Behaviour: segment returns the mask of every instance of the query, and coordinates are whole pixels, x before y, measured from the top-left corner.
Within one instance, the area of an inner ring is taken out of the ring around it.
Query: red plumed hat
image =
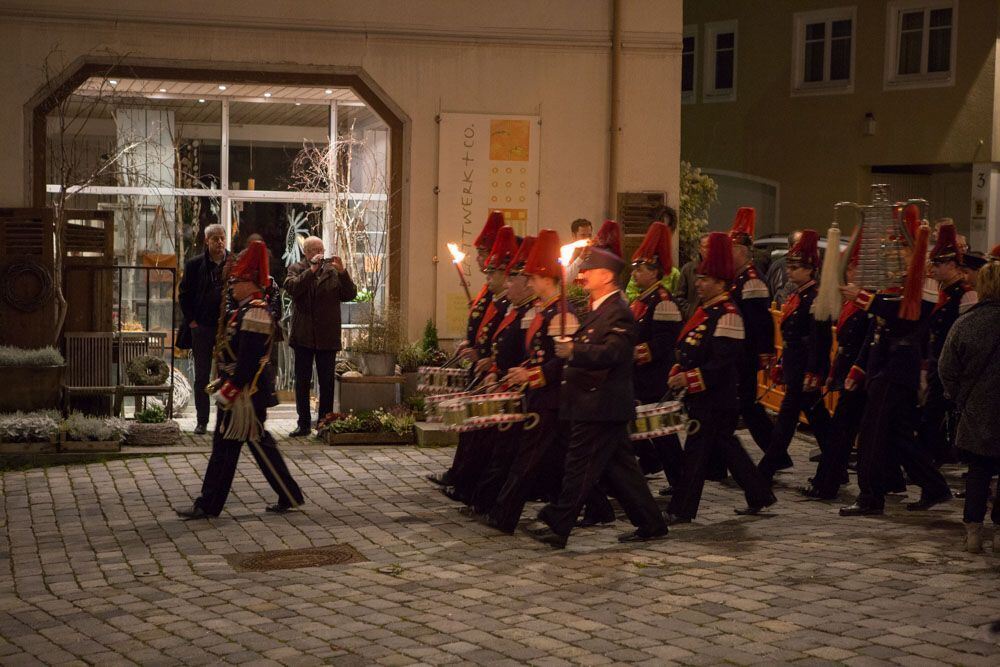
[[[727,282],[733,281],[735,274],[732,253],[732,241],[727,234],[720,232],[712,232],[708,239],[708,249],[705,257],[698,267],[698,274],[712,277]]]
[[[616,254],[619,258],[623,257],[620,228],[618,223],[613,220],[605,220],[595,236],[591,246],[604,249]]]
[[[902,210],[901,223],[902,230],[907,243],[912,247],[916,239],[918,229],[921,225],[921,213],[920,208],[917,204],[911,203],[906,205]]]
[[[485,266],[486,271],[504,270],[516,253],[517,253],[518,247],[514,232],[512,227],[504,225],[498,231],[489,256],[486,261]]]
[[[531,236],[526,236],[522,241],[515,255],[508,265],[506,271],[506,275],[521,275],[524,271],[525,265],[531,250],[535,243],[537,237]]]
[[[561,279],[563,270],[559,262],[560,252],[560,241],[556,231],[549,229],[542,229],[530,250],[523,272],[532,275]]]
[[[499,231],[505,225],[503,213],[499,211],[491,211],[483,228],[474,242],[474,246],[478,249],[490,251],[495,243],[496,237]]]
[[[943,223],[938,229],[938,233],[936,242],[930,254],[930,261],[933,263],[941,263],[949,261],[954,261],[958,264],[962,264],[962,254],[958,246],[956,226],[952,223]]]
[[[229,272],[230,281],[250,281],[261,287],[267,286],[270,279],[268,253],[265,243],[261,241],[252,241],[239,255]]]
[[[919,320],[921,312],[921,302],[926,272],[927,249],[930,230],[927,225],[919,225],[913,233],[911,256],[903,289],[902,298],[898,314],[901,319],[913,321]]]
[[[666,274],[672,270],[672,235],[669,227],[664,222],[653,222],[648,229],[642,242],[633,255],[632,260],[633,265],[642,263],[658,267]]]
[[[989,253],[988,257],[989,261],[994,262],[1000,262],[1000,244],[998,244],[993,247]]]
[[[820,260],[818,246],[819,235],[815,230],[809,229],[805,229],[798,240],[788,253],[786,262],[790,265],[796,264],[817,268],[820,266]]]
[[[741,207],[737,210],[732,227],[728,235],[733,243],[752,247],[754,239],[756,212],[753,207]]]

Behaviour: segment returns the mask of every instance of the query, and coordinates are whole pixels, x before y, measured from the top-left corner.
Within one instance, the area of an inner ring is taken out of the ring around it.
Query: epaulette
[[[741,340],[745,339],[745,332],[742,317],[737,313],[727,308],[728,312],[721,317],[717,323],[714,335],[717,337],[723,337]]]
[[[753,275],[745,282],[741,290],[741,298],[745,300],[759,298],[770,298],[770,292],[766,284],[755,275]]]
[[[679,322],[683,319],[677,305],[668,297],[659,302],[654,309],[653,316],[653,321],[675,321]]]
[[[261,306],[252,301],[242,320],[241,330],[249,332],[259,333],[267,335],[271,335],[273,324],[272,317],[266,306],[266,302],[254,300],[260,302]]]
[[[939,282],[929,277],[924,280],[922,292],[922,300],[937,304],[940,287]]]

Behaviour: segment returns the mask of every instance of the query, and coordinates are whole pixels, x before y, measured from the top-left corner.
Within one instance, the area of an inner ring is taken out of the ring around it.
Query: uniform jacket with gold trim
[[[658,283],[641,293],[632,303],[630,307],[635,323],[636,340],[634,356],[634,381],[636,398],[643,404],[658,401],[666,394],[668,373],[675,360],[675,345],[682,323],[682,316],[680,310],[667,291]]]
[[[526,357],[525,334],[535,315],[535,309],[534,300],[532,299],[518,306],[511,305],[500,322],[493,336],[491,352],[494,360],[494,369],[498,376],[502,377],[508,370],[523,363]]]
[[[870,322],[870,315],[850,300],[843,304],[838,320],[836,333],[837,351],[832,364],[829,376],[832,382],[832,390],[840,390],[844,388],[844,382],[857,360],[866,337]]]
[[[936,300],[936,291],[925,290],[919,319],[915,321],[901,319],[898,314],[901,298],[899,291],[891,289],[874,292],[863,289],[853,302],[873,317],[864,343],[854,369],[856,376],[869,380],[882,376],[892,382],[912,388],[919,388],[921,367],[925,352],[928,322]]]
[[[219,377],[223,382],[219,393],[230,402],[244,392],[252,392],[251,399],[256,410],[264,409],[272,403],[274,389],[270,374],[261,371],[268,360],[274,328],[273,316],[266,301],[260,295],[247,300],[226,313],[226,325],[223,332],[224,342],[217,351],[217,365]]]
[[[961,280],[957,280],[949,285],[940,289],[938,300],[931,313],[929,323],[929,341],[928,354],[930,361],[935,362],[939,359],[948,333],[959,316],[965,312],[978,301],[976,292]]]
[[[632,313],[621,292],[610,296],[580,321],[579,328],[573,338],[573,351],[563,370],[559,418],[574,421],[626,422],[634,418],[633,363],[635,340],[635,324]]]
[[[493,338],[494,334],[505,316],[511,303],[504,293],[493,296],[491,302],[487,307],[476,333],[474,346],[480,358],[491,356]]]
[[[678,362],[671,370],[671,376],[682,372],[686,381],[686,401],[715,409],[738,410],[737,395],[738,376],[737,368],[744,352],[745,329],[739,309],[728,294],[724,293],[708,301],[698,308],[686,324],[679,337],[677,350]]]
[[[743,317],[745,330],[745,342],[744,353],[756,356],[774,354],[774,322],[770,310],[772,296],[766,283],[751,262],[741,269],[730,287],[731,298]]]
[[[781,363],[786,384],[793,382],[801,383],[803,376],[808,373],[819,377],[821,385],[828,375],[830,364],[830,350],[832,343],[831,325],[829,321],[818,321],[813,317],[815,299],[818,293],[816,281],[810,281],[795,290],[783,306],[780,326],[783,344]]]
[[[469,344],[474,346],[477,332],[488,307],[492,300],[493,294],[484,286],[474,300],[469,312],[467,324],[467,334],[466,339]]]
[[[525,344],[526,366],[531,373],[526,393],[529,410],[559,410],[559,393],[564,361],[555,355],[554,338],[560,335],[560,313],[564,308],[566,312],[566,335],[572,335],[577,329],[577,320],[569,304],[557,296],[545,303],[538,303],[536,312],[525,333]]]

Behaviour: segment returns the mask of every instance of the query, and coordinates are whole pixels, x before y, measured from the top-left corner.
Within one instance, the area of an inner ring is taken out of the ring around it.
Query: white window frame
[[[854,93],[857,28],[857,16],[856,5],[822,10],[794,13],[793,18],[793,42],[791,91],[793,96],[842,94]],[[831,64],[832,30],[832,22],[839,20],[851,20],[850,70],[848,80],[829,81]],[[824,80],[817,82],[805,82],[805,61],[806,25],[825,22],[827,28],[824,41]]]
[[[697,100],[699,52],[698,25],[688,25],[683,27],[683,38],[693,38],[694,44],[692,56],[693,56],[692,91],[685,91],[681,90],[681,104],[688,104],[695,103]],[[682,75],[683,73],[683,40],[682,42]]]
[[[887,6],[885,51],[884,90],[919,88],[954,86],[957,66],[957,57],[959,0],[890,0]],[[901,35],[902,14],[922,9],[926,15],[921,54],[921,73],[902,75],[898,74],[899,47]],[[950,71],[926,73],[927,61],[929,55],[929,31],[928,27],[930,10],[950,8],[952,12],[950,55]]]
[[[739,37],[737,20],[730,20],[705,24],[704,39],[703,93],[702,97],[704,102],[729,102],[737,100]],[[717,35],[732,32],[734,36],[733,80],[732,88],[724,89],[716,89],[715,84],[716,51],[715,44]]]

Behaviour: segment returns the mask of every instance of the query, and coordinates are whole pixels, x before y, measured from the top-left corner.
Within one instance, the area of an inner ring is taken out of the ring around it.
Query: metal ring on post
[[[531,430],[539,424],[540,420],[540,414],[532,412],[527,414],[527,418],[525,422],[524,430],[526,431]]]
[[[687,424],[687,435],[693,435],[697,434],[700,429],[700,421],[692,419],[690,419]]]

